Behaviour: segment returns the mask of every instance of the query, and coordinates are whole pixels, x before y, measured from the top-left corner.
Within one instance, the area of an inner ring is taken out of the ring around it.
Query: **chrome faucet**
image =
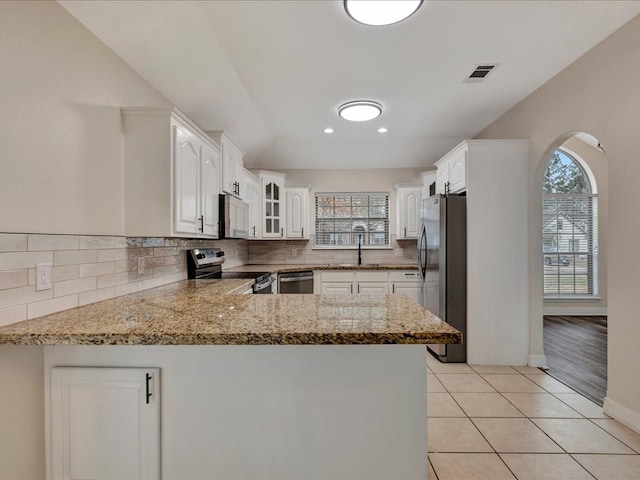
[[[357,265],[359,266],[362,265],[361,250],[361,248],[362,234],[359,234],[358,237],[358,261]]]

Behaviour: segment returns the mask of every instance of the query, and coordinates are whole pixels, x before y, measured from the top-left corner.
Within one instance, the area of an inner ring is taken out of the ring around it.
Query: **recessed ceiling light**
[[[407,18],[417,11],[422,4],[422,0],[344,0],[344,7],[348,15],[357,22],[368,25],[377,26],[390,25],[401,21]]]
[[[385,127],[381,127],[377,129],[378,133],[387,133],[388,131],[389,130]]]
[[[358,101],[351,101],[341,105],[338,109],[338,113],[341,118],[352,121],[366,121],[374,119],[381,115],[382,111],[382,106],[376,102],[365,100]]]
[[[325,133],[329,134],[334,132],[334,129],[333,129],[329,127],[324,129],[324,133]]]

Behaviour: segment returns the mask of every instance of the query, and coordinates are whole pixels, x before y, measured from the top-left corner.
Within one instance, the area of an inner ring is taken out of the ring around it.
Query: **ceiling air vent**
[[[497,64],[481,64],[476,66],[472,73],[471,73],[465,81],[468,82],[480,82],[486,78],[497,66]]]

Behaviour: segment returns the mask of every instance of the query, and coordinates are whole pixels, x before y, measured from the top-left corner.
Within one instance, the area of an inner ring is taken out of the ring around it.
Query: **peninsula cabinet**
[[[420,205],[422,194],[422,186],[418,185],[397,184],[394,187],[396,194],[396,240],[413,239],[417,239],[420,227]]]
[[[310,186],[285,186],[286,206],[286,237],[289,239],[309,239],[309,198]]]
[[[50,370],[48,397],[49,433],[49,479],[97,479],[101,478],[124,479],[160,479],[160,429],[159,368],[91,368],[54,366]]]
[[[207,131],[206,133],[219,145],[222,161],[222,179],[221,188],[223,192],[236,196],[246,201],[246,193],[243,189],[243,159],[245,152],[223,131]]]
[[[219,149],[209,137],[177,109],[166,110],[132,109],[122,109],[124,130],[125,164],[125,233],[129,236],[179,236],[193,238],[218,238],[219,202],[221,163]]]
[[[246,479],[348,479],[413,480],[424,479],[427,468],[426,362],[424,345],[343,344],[303,345],[56,345],[44,347],[45,381],[51,398],[45,401],[49,424],[47,479]],[[348,302],[306,303],[320,313],[308,315],[277,310],[277,298],[268,299],[272,314],[298,318],[302,325],[324,325],[322,315],[341,319],[346,325],[339,331],[358,330],[363,323],[373,329],[373,335],[388,328],[385,322],[369,324],[379,312],[391,311],[394,323],[402,321],[395,318],[404,309],[391,307],[399,302],[374,299],[359,305]],[[125,368],[138,365],[154,365],[161,373],[161,399],[155,395],[160,388],[152,369]],[[146,404],[146,373],[152,373],[150,405]],[[407,317],[401,322],[424,327],[424,322]],[[256,295],[242,296],[240,302],[249,305]]]

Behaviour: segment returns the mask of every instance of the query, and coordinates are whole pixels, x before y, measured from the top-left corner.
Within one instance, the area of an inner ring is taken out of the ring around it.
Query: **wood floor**
[[[602,405],[606,393],[607,377],[607,316],[544,316],[544,347],[549,369],[547,373],[564,383],[598,404]]]

